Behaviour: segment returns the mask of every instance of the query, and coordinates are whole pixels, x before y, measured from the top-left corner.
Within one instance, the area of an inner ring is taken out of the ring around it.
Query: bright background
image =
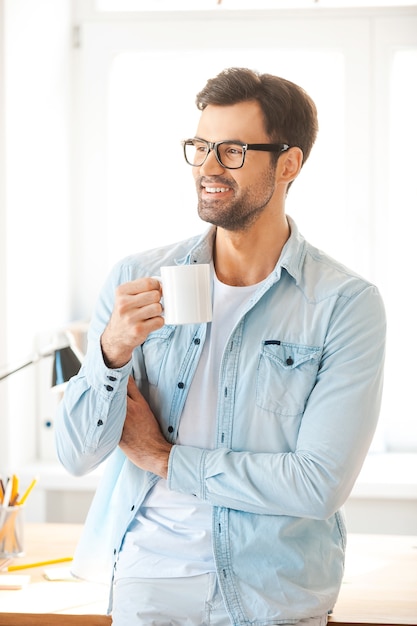
[[[194,134],[198,113],[194,104],[195,95],[208,79],[226,66],[238,65],[278,74],[302,85],[316,101],[321,131],[310,158],[289,194],[287,208],[306,238],[378,284],[385,300],[389,325],[385,391],[379,428],[371,452],[395,459],[395,468],[417,456],[417,411],[414,399],[416,337],[414,323],[415,232],[417,205],[417,10],[415,2],[303,2],[217,1],[61,0],[0,0],[0,370],[26,359],[32,350],[48,342],[54,330],[89,318],[102,282],[113,263],[127,254],[179,239],[207,228],[198,218],[191,169],[184,164],[179,140]],[[43,368],[28,369],[0,384],[0,473],[54,459],[53,433],[43,427],[53,413],[57,398],[51,399]]]

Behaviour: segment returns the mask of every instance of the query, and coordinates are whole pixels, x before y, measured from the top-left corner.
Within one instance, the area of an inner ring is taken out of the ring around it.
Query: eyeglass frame
[[[248,150],[275,152],[281,153],[286,151],[291,148],[288,144],[282,143],[276,144],[270,143],[249,144],[236,140],[223,140],[215,142],[211,142],[197,137],[190,139],[182,140],[181,143],[183,147],[185,162],[193,167],[201,167],[206,161],[210,152],[213,151],[217,161],[222,168],[233,170],[242,168],[245,162],[246,154]],[[234,167],[230,167],[223,164],[219,157],[218,150],[219,145],[226,143],[238,145],[242,147],[243,151],[241,165]],[[208,150],[201,164],[190,163],[187,158],[186,153],[186,145],[193,145],[188,142],[193,142],[197,140],[207,145]]]

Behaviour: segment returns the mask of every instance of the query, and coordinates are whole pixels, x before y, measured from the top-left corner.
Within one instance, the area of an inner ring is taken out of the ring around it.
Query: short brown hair
[[[318,127],[317,112],[315,104],[308,94],[299,86],[285,79],[269,74],[263,74],[249,69],[233,67],[226,69],[215,77],[208,80],[205,86],[196,96],[197,107],[202,111],[209,105],[230,105],[252,100],[256,100],[260,104],[264,117],[265,129],[273,143],[285,143],[292,147],[297,146],[303,151],[303,163],[307,160],[317,135]]]

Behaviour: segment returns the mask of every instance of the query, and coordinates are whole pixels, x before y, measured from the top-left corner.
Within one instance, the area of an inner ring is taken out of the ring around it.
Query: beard
[[[270,167],[256,182],[256,187],[254,186],[239,190],[235,182],[221,176],[208,178],[200,177],[196,179],[196,183],[198,198],[198,215],[202,220],[229,231],[246,231],[259,217],[275,192],[275,168]],[[204,200],[201,196],[201,184],[203,180],[210,182],[210,186],[217,187],[228,187],[233,193],[233,197],[224,200],[220,198],[216,200]],[[237,196],[236,190],[239,192]]]

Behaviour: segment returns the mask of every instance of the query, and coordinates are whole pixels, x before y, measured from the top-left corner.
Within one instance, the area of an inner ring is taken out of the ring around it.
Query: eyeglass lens
[[[225,141],[215,145],[213,149],[219,162],[225,167],[231,169],[239,169],[243,164],[245,155],[243,146],[241,144],[232,142]],[[195,166],[201,166],[204,162],[210,149],[209,145],[203,141],[193,140],[188,140],[184,145],[185,156],[188,163]]]

